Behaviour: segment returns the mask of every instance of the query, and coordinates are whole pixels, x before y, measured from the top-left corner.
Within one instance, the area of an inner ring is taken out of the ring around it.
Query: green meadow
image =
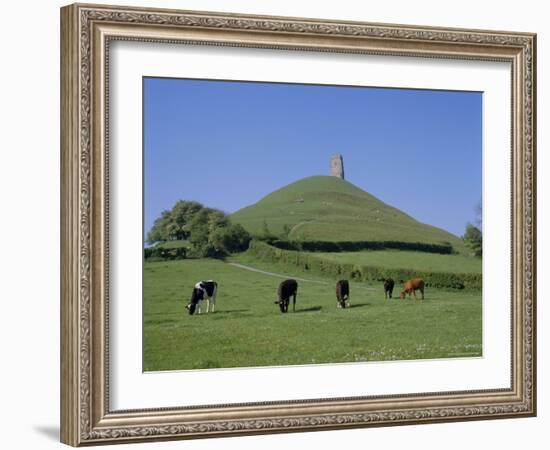
[[[464,357],[474,357],[482,355],[482,304],[480,291],[426,288],[425,300],[398,299],[400,285],[396,283],[393,300],[385,300],[381,283],[351,283],[351,308],[336,308],[335,279],[297,272],[292,274],[292,268],[256,261],[247,253],[233,256],[226,261],[211,259],[193,259],[144,263],[144,281],[143,318],[144,340],[143,365],[145,371],[175,370],[329,363]],[[195,282],[214,278],[219,284],[216,313],[189,316],[185,308]],[[284,277],[297,277],[299,282],[296,310],[283,315],[275,304],[277,287]],[[441,257],[445,255],[426,255],[425,264],[438,264],[431,257]],[[456,269],[475,266],[458,260]],[[248,270],[233,264],[239,264],[269,273]],[[384,263],[384,252],[379,252],[379,263]],[[400,252],[422,264],[422,259]],[[353,257],[364,258],[363,252],[356,252]]]
[[[414,268],[419,271],[453,272],[456,273],[481,273],[482,267],[482,259],[463,255],[451,255],[412,251],[386,250],[367,250],[369,251],[347,252],[331,253],[315,252],[314,255],[333,261],[358,265],[371,266],[375,266],[383,268],[398,269]]]

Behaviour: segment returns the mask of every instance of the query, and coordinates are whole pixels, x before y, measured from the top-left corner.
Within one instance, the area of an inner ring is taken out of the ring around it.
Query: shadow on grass
[[[358,308],[372,305],[369,303],[354,303],[350,305],[345,309],[352,308]]]
[[[212,315],[222,315],[226,314],[239,313],[248,312],[251,310],[247,309],[235,309],[231,310],[219,310],[208,312],[200,312],[202,313],[194,312],[196,313],[192,315],[194,316],[201,316],[206,317]]]
[[[322,308],[322,306],[315,306],[313,307],[306,308],[304,309],[300,309],[296,310],[296,313],[307,312],[311,312],[320,311]],[[289,312],[291,312],[290,309],[289,307]]]

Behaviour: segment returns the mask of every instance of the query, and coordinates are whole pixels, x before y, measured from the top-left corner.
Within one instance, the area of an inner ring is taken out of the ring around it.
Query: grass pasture
[[[297,273],[288,275],[309,280],[299,282],[296,313],[281,314],[275,302],[277,287],[282,278],[237,267],[218,260],[203,259],[144,263],[144,296],[143,307],[144,345],[144,370],[148,371],[284,365],[480,356],[482,351],[482,311],[481,292],[469,291],[427,289],[425,301],[395,299],[385,301],[381,284],[351,283],[351,308],[337,310],[333,280]],[[189,316],[185,308],[196,280],[214,278],[219,284],[216,313]],[[235,256],[230,260],[276,273],[278,267]],[[400,287],[396,285],[394,292],[397,297]]]
[[[400,269],[413,267],[417,270],[422,271],[435,271],[461,273],[481,273],[482,269],[482,262],[481,258],[456,254],[450,255],[412,251],[386,250],[366,250],[368,251],[348,252],[329,252],[325,253],[319,252],[313,253],[317,256],[333,261],[349,263],[357,265],[374,266],[393,269]]]

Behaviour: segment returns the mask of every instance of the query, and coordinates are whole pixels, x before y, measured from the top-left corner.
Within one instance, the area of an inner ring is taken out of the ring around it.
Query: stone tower
[[[341,154],[336,154],[331,156],[330,165],[330,175],[333,176],[340,177],[338,178],[344,179],[344,169],[343,158]]]

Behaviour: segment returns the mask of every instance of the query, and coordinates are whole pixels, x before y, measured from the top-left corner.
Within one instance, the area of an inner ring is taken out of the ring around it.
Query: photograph
[[[496,419],[534,418],[537,414],[537,243],[537,29],[526,22],[506,22],[479,4],[475,15],[437,16],[373,14],[371,7],[355,15],[307,8],[291,10],[234,8],[234,12],[161,6],[63,5],[56,20],[59,57],[59,212],[59,344],[60,442],[74,446],[226,437],[260,439],[259,435],[370,428],[384,440],[383,427],[403,433],[413,425],[460,422],[503,437],[496,426],[471,423]],[[450,437],[445,425],[437,448],[460,441]],[[509,10],[509,18],[528,16]],[[462,423],[453,428],[462,436]]]
[[[482,251],[483,247],[483,92],[467,91],[206,79],[142,77],[143,171],[143,371],[147,372],[483,357]]]

